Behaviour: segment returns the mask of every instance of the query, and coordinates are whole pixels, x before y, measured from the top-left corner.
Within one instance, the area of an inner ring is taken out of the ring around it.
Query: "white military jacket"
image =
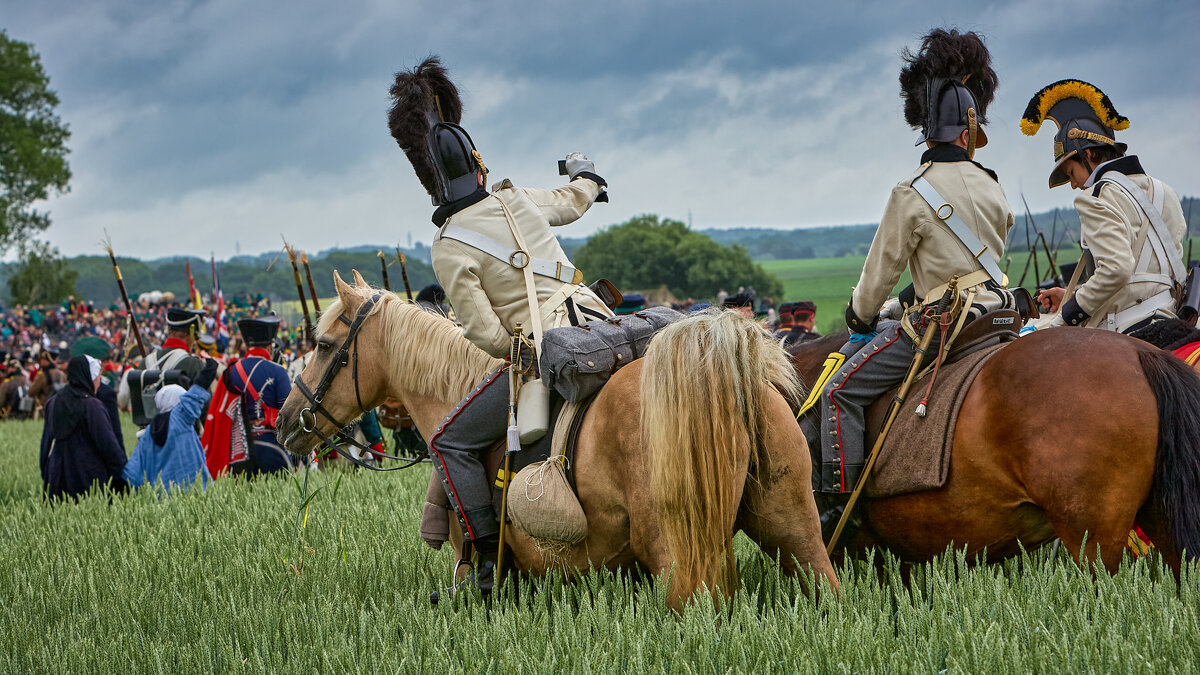
[[[1080,219],[1082,244],[1094,260],[1095,270],[1061,309],[1062,323],[1121,330],[1156,314],[1172,317],[1176,308],[1174,299],[1165,294],[1172,289],[1165,281],[1139,280],[1152,276],[1172,277],[1171,265],[1164,266],[1157,256],[1152,254],[1153,246],[1149,239],[1150,220],[1126,190],[1102,180],[1110,172],[1122,173],[1153,202],[1161,202],[1163,219],[1171,238],[1163,243],[1166,255],[1174,257],[1182,266],[1183,242],[1186,232],[1185,218],[1175,190],[1160,181],[1153,181],[1145,173],[1136,156],[1127,156],[1107,163],[1098,168],[1092,184],[1075,197],[1074,204]],[[1136,270],[1144,248],[1150,249],[1142,272]],[[1173,280],[1183,284],[1183,278]]]
[[[601,193],[601,186],[589,178],[580,177],[553,191],[514,187],[507,179],[495,186],[492,194],[452,215],[442,224],[431,248],[433,269],[469,340],[492,356],[503,357],[510,352],[512,327],[520,321],[527,335],[532,332],[524,273],[504,258],[520,248],[510,229],[505,210],[506,206],[528,247],[528,253],[535,262],[549,263],[559,271],[559,278],[534,274],[538,305],[542,305],[543,330],[571,324],[567,302],[544,307],[548,300],[561,298],[560,290],[566,291],[574,305],[580,323],[593,317],[582,314],[580,307],[605,317],[614,315],[587,286],[572,282],[573,266],[550,228],[574,222],[585,213]],[[482,246],[503,249],[500,257],[463,241],[473,240]],[[473,234],[483,235],[484,239],[473,239]]]
[[[955,145],[943,144],[924,152],[922,169],[894,187],[852,296],[853,312],[866,322],[877,315],[907,267],[911,273],[918,303],[932,291],[946,283],[955,275],[962,277],[981,269],[981,265],[939,217],[932,206],[913,187],[914,180],[923,176],[949,204],[987,251],[982,254],[1002,260],[1006,237],[1013,224],[1013,216],[1003,190],[993,174],[969,160],[965,150]],[[986,311],[1009,306],[1011,298],[979,286],[973,304]]]

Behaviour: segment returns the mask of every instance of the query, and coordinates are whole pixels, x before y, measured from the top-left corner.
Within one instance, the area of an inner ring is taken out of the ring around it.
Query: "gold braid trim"
[[[1068,139],[1079,139],[1081,138],[1097,142],[1101,142],[1110,145],[1115,145],[1115,140],[1094,132],[1086,131],[1082,129],[1073,128],[1068,130],[1067,135]]]

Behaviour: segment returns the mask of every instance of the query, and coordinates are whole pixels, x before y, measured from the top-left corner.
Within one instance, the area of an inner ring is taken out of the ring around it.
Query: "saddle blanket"
[[[914,382],[880,452],[864,490],[865,497],[880,498],[939,488],[944,485],[948,477],[954,433],[959,411],[971,384],[983,366],[1005,344],[999,344],[971,353],[954,362],[940,366],[927,407],[927,414],[922,418],[914,412],[928,385],[929,374]],[[888,404],[896,393],[894,389],[870,407],[867,419],[867,429],[880,429],[885,419]],[[876,435],[869,434],[868,447],[873,445]]]

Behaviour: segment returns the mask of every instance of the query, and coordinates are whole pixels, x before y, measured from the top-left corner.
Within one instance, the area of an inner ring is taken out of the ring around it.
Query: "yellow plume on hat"
[[[1126,130],[1129,126],[1129,120],[1118,113],[1107,95],[1089,83],[1073,79],[1064,79],[1047,86],[1032,97],[1020,122],[1020,128],[1025,135],[1034,136],[1055,105],[1065,100],[1074,98],[1083,101],[1093,110],[1099,122],[1114,131]],[[1060,126],[1065,120],[1055,120]]]

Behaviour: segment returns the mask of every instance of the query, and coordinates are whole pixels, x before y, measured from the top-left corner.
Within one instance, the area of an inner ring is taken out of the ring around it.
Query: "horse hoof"
[[[438,605],[440,598],[440,593],[437,591],[432,591],[429,597],[430,604],[434,606]]]

